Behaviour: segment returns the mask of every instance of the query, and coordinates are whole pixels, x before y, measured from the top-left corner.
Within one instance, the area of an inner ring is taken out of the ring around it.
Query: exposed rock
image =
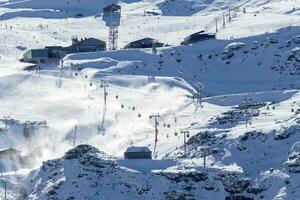
[[[77,159],[89,154],[97,154],[102,153],[99,150],[89,145],[81,145],[77,146],[78,147],[72,149],[67,152],[66,153],[64,157],[64,158],[68,160],[69,159]]]
[[[288,159],[287,164],[289,168],[289,171],[293,173],[300,173],[300,142],[298,142],[294,144],[291,149],[289,155]]]
[[[243,174],[235,172],[229,172],[227,173],[221,174],[221,180],[224,186],[226,191],[232,194],[235,194],[244,192],[250,184],[250,179],[243,176]]]
[[[174,181],[178,183],[179,182],[186,182],[191,181],[198,182],[207,180],[207,174],[203,172],[196,172],[180,173],[176,173],[162,172],[158,174],[162,176],[163,176],[170,180]]]
[[[292,40],[295,44],[300,44],[300,35],[293,37]]]
[[[299,47],[292,49],[292,55],[294,56],[295,60],[295,61],[300,62],[300,47]]]
[[[235,54],[231,51],[225,50],[221,53],[221,56],[222,60],[227,60],[231,59],[234,55]]]
[[[266,188],[262,185],[250,185],[247,189],[247,193],[251,193],[256,195],[268,189]]]
[[[274,44],[278,43],[278,39],[274,37],[267,37],[266,39],[269,43]]]
[[[206,145],[210,144],[214,144],[218,139],[217,140],[216,134],[215,132],[203,131],[205,132],[200,132],[197,134],[193,136],[187,141],[187,145],[197,144],[198,145],[202,145],[206,144]]]
[[[204,188],[207,190],[215,190],[216,188],[216,182],[213,180],[207,179],[205,182]]]
[[[246,132],[244,135],[243,134],[240,138],[241,141],[245,141],[249,139],[255,139],[259,137],[261,137],[265,138],[265,134],[263,132],[259,131],[250,131]]]
[[[165,199],[168,200],[182,200],[195,199],[192,197],[194,196],[189,193],[186,193],[173,190],[163,193],[165,194]]]
[[[225,197],[225,200],[254,200],[254,198],[250,197],[243,196],[239,195],[234,195],[236,196]]]
[[[236,51],[244,47],[245,45],[245,43],[239,42],[235,42],[228,44],[225,48],[225,50],[230,51]]]
[[[287,139],[289,136],[294,134],[298,132],[300,132],[299,126],[297,125],[293,125],[287,128],[283,127],[282,130],[281,130],[275,134],[275,135],[274,139],[277,140]]]

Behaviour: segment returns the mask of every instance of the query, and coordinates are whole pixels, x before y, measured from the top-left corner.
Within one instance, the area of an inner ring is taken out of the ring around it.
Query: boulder
[[[292,41],[296,44],[300,44],[300,35],[298,35],[294,37],[293,36]]]

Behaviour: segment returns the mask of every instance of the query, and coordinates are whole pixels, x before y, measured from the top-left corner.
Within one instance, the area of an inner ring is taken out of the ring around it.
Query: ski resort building
[[[48,54],[48,50],[46,49],[34,49],[27,51],[23,56],[23,60],[24,62],[35,63],[45,63],[47,62],[49,57]]]
[[[137,147],[133,146],[132,147],[128,147],[125,153],[124,154],[125,159],[152,159],[152,152],[149,148],[145,146],[141,147]]]
[[[208,40],[216,39],[216,34],[212,33],[208,33],[202,30],[203,31],[200,31],[189,36],[185,38],[183,42],[181,42],[181,45],[186,45],[199,42],[201,41]]]
[[[106,50],[106,42],[104,41],[93,38],[86,38],[79,40],[77,38],[73,38],[72,41],[72,45],[68,47],[62,48],[62,51],[69,53],[74,53],[87,52],[102,51]]]
[[[141,40],[134,41],[128,44],[124,47],[125,49],[136,48],[148,48],[157,47],[161,47],[165,46],[164,44],[159,42],[152,38],[146,37],[148,38],[139,39]]]
[[[72,45],[67,47],[57,46],[47,46],[43,49],[34,49],[30,50],[24,54],[23,53],[23,57],[22,61],[25,62],[33,63],[37,64],[41,63],[45,63],[52,60],[56,61],[55,60],[63,58],[65,55],[73,53],[90,52],[101,51],[105,51],[106,49],[106,42],[104,41],[93,38],[86,38],[79,40],[76,38],[72,38]]]
[[[48,50],[48,58],[53,59],[59,59],[63,57],[63,53],[62,51],[63,47],[61,46],[47,46],[44,48]]]

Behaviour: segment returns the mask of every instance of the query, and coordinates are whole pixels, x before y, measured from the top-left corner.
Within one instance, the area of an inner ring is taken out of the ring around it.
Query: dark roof
[[[213,33],[209,33],[202,30],[202,31],[197,32],[192,34],[185,38],[185,39],[192,38],[198,36],[205,35],[214,36],[217,34]]]
[[[148,147],[144,146],[137,147],[135,146],[130,146],[132,147],[128,147],[126,151],[126,153],[151,153],[151,151]]]
[[[105,7],[103,9],[104,12],[115,12],[121,9],[121,6],[120,6],[116,4],[112,3],[112,4]]]
[[[141,39],[131,42],[124,47],[127,48],[132,48],[134,46],[138,45],[138,47],[143,48],[148,48],[152,46],[153,43],[155,43],[157,47],[161,47],[165,45],[164,44],[159,42],[156,40],[152,38],[147,37],[142,39]],[[149,46],[150,44],[151,46]],[[146,47],[143,47],[144,46]]]
[[[195,36],[206,32],[203,30],[200,31],[192,34],[189,36]]]
[[[46,46],[45,49],[61,49],[63,47],[61,46]]]
[[[147,37],[142,39],[140,39],[132,42],[130,43],[141,42],[146,42],[144,41],[154,42],[155,40],[155,39]]]
[[[206,40],[214,39],[216,38],[216,34],[214,33],[209,33],[202,30],[202,31],[197,32],[188,36],[189,37],[184,38],[184,40],[181,44],[185,45],[198,42]]]
[[[46,53],[47,49],[30,49],[32,50],[28,50],[28,52],[44,52],[45,51]]]

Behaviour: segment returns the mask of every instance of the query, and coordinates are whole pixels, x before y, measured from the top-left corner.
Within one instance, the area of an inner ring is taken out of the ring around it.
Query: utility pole
[[[206,168],[206,159],[209,154],[209,148],[208,147],[204,147],[202,148],[203,154],[203,166],[205,170]]]
[[[151,119],[154,118],[154,121],[155,125],[154,123],[155,129],[155,141],[154,150],[154,154],[156,154],[156,150],[158,139],[158,118],[161,116],[158,114],[151,114],[149,118]]]
[[[189,135],[189,131],[185,130],[181,130],[181,134],[185,135],[184,136],[184,157],[186,157],[186,137],[188,136],[189,137],[188,133]]]
[[[157,49],[156,45],[157,41],[155,39],[152,43],[152,54],[157,54]]]
[[[58,87],[61,88],[62,84],[63,69],[64,65],[64,61],[62,60],[61,59],[60,72],[58,83]]]
[[[216,30],[216,34],[218,31],[218,18],[215,18],[215,22]]]
[[[225,16],[224,12],[222,16],[223,22],[223,26],[227,25],[226,24],[225,20]]]
[[[8,126],[8,119],[10,119],[10,116],[4,116],[5,122],[5,126],[6,130]]]
[[[101,83],[100,87],[103,88],[104,102],[104,106],[106,109],[107,98],[108,92],[107,94],[107,89],[108,85],[106,81],[101,81]]]
[[[39,60],[37,61],[36,74],[39,74],[40,77],[39,71],[40,73],[40,65],[41,61]]]
[[[73,147],[75,147],[76,143],[77,129],[77,125],[75,125],[74,133],[73,142]]]
[[[196,92],[196,97],[194,97],[196,100],[195,105],[196,103],[196,111],[199,105],[201,107],[202,96],[201,95],[204,88],[205,87],[203,83],[199,82],[197,83],[196,84],[196,90],[197,94]]]
[[[5,180],[4,181],[4,200],[8,199],[7,198],[7,184]]]
[[[245,119],[246,127],[247,129],[248,127],[248,117],[251,117],[251,113],[250,104],[252,100],[249,96],[246,96],[244,100],[245,106],[245,113],[246,121]]]
[[[231,22],[231,9],[229,7],[229,22]]]

